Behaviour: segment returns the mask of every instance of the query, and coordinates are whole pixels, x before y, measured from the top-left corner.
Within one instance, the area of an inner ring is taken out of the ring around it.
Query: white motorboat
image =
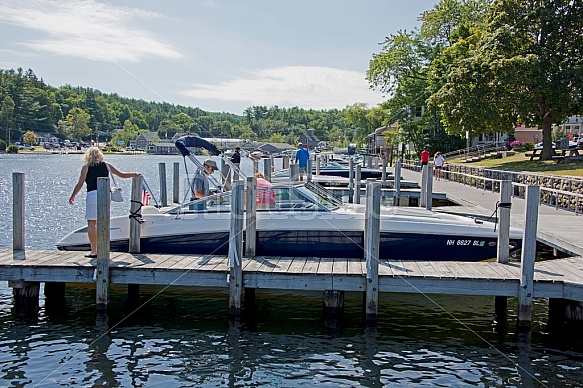
[[[273,190],[276,199],[271,205],[260,207],[257,212],[257,255],[308,257],[363,258],[365,211],[365,205],[345,204],[331,193],[315,183],[296,185],[285,183],[262,189]],[[497,251],[497,234],[494,223],[456,215],[434,212],[418,208],[381,206],[380,235],[380,259],[480,261],[495,258]],[[163,208],[143,207],[141,212],[144,222],[141,226],[141,252],[149,253],[227,254],[231,213],[231,193],[227,192],[188,202],[180,206]],[[111,251],[128,251],[129,218],[124,216],[110,219]],[[87,228],[83,227],[69,234],[57,243],[58,250],[89,250]],[[510,235],[510,252],[520,249],[522,232],[512,227]]]

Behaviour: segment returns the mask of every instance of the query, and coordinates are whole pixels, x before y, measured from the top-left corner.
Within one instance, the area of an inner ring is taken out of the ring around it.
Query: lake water
[[[41,308],[37,318],[18,318],[13,311],[12,291],[5,282],[0,282],[0,386],[29,387],[77,386],[168,387],[233,386],[443,386],[517,386],[528,387],[583,386],[583,342],[578,330],[554,334],[547,326],[547,301],[535,300],[532,337],[529,341],[516,338],[516,300],[510,298],[507,323],[493,321],[494,299],[490,297],[462,297],[404,294],[380,295],[378,327],[369,329],[362,322],[362,293],[347,293],[345,311],[340,321],[322,317],[322,295],[318,293],[257,292],[255,306],[245,306],[241,323],[228,322],[228,293],[224,291],[180,288],[141,287],[141,305],[135,308],[127,303],[125,287],[113,287],[108,317],[96,315],[94,288],[88,285],[67,285],[66,304],[48,307],[41,295]],[[12,172],[25,172],[26,208],[26,247],[30,249],[54,249],[55,242],[71,230],[84,225],[84,192],[73,207],[67,201],[83,164],[79,155],[0,155],[0,203],[5,210],[0,220],[0,249],[10,248],[12,240]],[[182,158],[175,156],[108,156],[107,160],[122,170],[142,172],[157,196],[158,192],[158,162],[166,162],[167,176],[171,178],[173,162],[180,162],[183,181],[185,177]],[[128,211],[128,202],[112,204],[112,214],[121,215]],[[120,180],[126,194],[130,193],[130,180]],[[244,158],[243,166],[248,172],[251,168],[250,161]]]

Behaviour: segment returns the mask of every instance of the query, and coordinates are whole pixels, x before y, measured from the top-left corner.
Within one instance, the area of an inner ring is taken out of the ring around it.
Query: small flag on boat
[[[152,198],[151,194],[149,192],[145,186],[143,184],[142,202],[141,200],[142,206],[149,206],[150,201]]]

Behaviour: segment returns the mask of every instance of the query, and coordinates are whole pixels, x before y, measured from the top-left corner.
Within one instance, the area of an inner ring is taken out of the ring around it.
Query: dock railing
[[[500,182],[504,180],[512,181],[512,196],[524,199],[527,186],[540,186],[540,204],[552,206],[558,209],[571,211],[577,214],[583,212],[583,179],[523,172],[499,170],[453,164],[446,164],[441,171],[441,178],[487,191],[500,192]],[[419,160],[405,160],[401,167],[414,171],[420,171],[421,165]]]

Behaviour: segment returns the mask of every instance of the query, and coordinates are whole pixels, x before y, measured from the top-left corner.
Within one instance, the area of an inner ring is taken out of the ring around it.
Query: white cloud
[[[365,102],[374,107],[383,100],[380,93],[368,89],[368,84],[364,78],[364,74],[356,71],[351,71],[327,67],[291,66],[283,67],[259,70],[251,74],[251,78],[240,78],[214,85],[210,84],[194,84],[192,89],[181,91],[184,95],[199,99],[213,99],[225,101],[244,101],[252,105],[276,105],[284,107],[297,106],[305,108],[322,109],[343,108],[347,105],[357,102]]]
[[[160,41],[152,34],[140,28],[131,28],[133,18],[158,18],[158,14],[133,8],[119,7],[90,0],[72,0],[67,2],[50,0],[37,0],[27,6],[21,1],[0,5],[0,21],[40,32],[47,35],[46,39],[24,41],[19,43],[37,51],[96,60],[128,61],[135,62],[149,56],[158,56],[170,58],[179,58],[183,56],[170,46]]]

